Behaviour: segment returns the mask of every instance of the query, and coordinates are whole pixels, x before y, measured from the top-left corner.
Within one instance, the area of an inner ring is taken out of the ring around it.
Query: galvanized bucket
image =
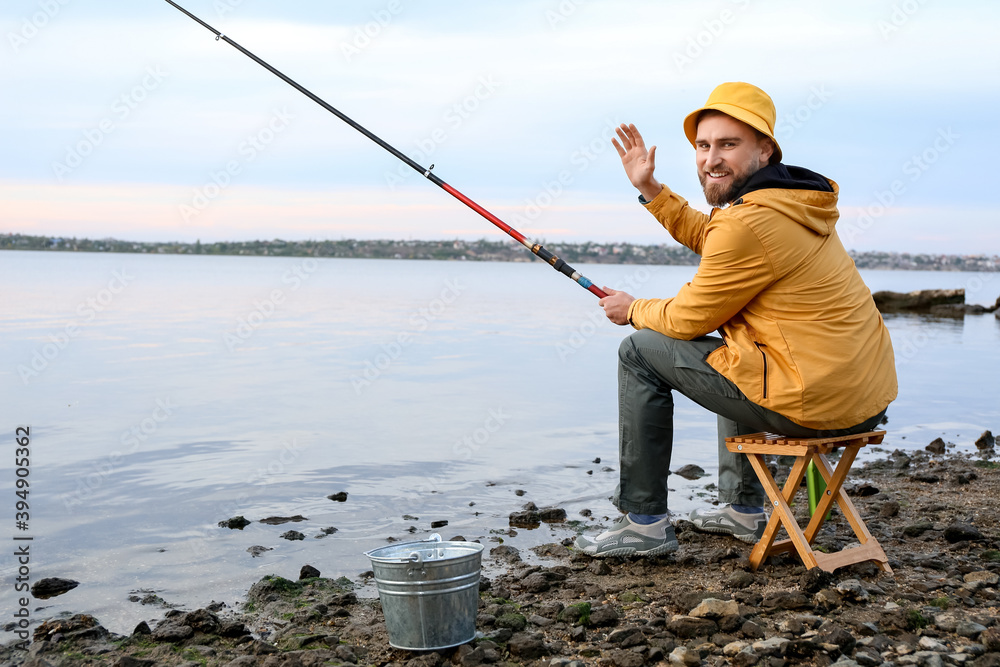
[[[386,546],[365,553],[371,560],[391,646],[411,650],[437,650],[464,644],[475,638],[475,624],[478,608],[478,592],[483,546],[477,543],[456,541],[441,541],[440,535],[434,534],[426,541]]]

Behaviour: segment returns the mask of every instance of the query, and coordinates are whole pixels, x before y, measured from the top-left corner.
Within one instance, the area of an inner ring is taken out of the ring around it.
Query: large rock
[[[953,289],[951,290],[922,290],[905,293],[886,291],[879,291],[872,295],[879,312],[922,311],[928,311],[934,306],[949,304],[965,304],[965,289]]]

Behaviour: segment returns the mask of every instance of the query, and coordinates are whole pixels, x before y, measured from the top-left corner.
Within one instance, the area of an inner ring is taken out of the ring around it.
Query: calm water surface
[[[91,612],[115,632],[129,632],[138,621],[159,618],[165,610],[128,601],[147,590],[186,608],[239,600],[254,581],[271,572],[295,579],[302,564],[313,564],[326,576],[356,577],[370,566],[362,552],[386,544],[386,538],[418,539],[430,533],[430,521],[448,520],[442,535],[495,541],[510,512],[526,502],[564,507],[572,518],[591,507],[597,520],[616,514],[608,500],[617,476],[616,349],[629,330],[607,323],[593,296],[538,263],[483,263],[0,252],[0,406],[0,429],[7,433],[0,493],[9,500],[4,535],[32,535],[31,577],[63,576],[82,582],[75,591],[39,604],[36,620],[66,610]],[[992,315],[960,318],[887,317],[896,348],[901,394],[889,411],[887,446],[916,449],[938,436],[966,448],[987,427],[1000,432],[997,386],[1000,321]],[[996,274],[864,272],[872,290],[966,287],[969,302],[992,304],[1000,290]],[[693,267],[579,266],[590,279],[642,296],[670,296],[693,275]],[[681,397],[677,406],[674,469],[693,462],[715,473],[715,418]],[[13,516],[13,433],[21,425],[31,426],[30,527],[17,532]],[[711,497],[703,488],[712,478],[691,482],[673,477],[672,512],[685,513]],[[521,549],[573,534],[568,527],[545,527],[503,539]],[[14,608],[14,562],[4,558],[0,609]],[[275,527],[255,521],[272,515],[303,515],[309,520]],[[241,532],[219,528],[216,523],[239,514],[255,522]],[[245,550],[255,544],[273,549],[256,559]],[[291,528],[305,534],[303,542],[280,538]],[[347,503],[331,502],[327,495],[348,491]]]

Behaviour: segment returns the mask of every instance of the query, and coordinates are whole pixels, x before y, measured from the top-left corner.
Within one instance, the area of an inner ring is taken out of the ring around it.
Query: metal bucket
[[[464,644],[475,638],[475,622],[478,610],[478,592],[483,546],[477,543],[456,541],[441,541],[440,535],[434,534],[426,541],[386,546],[365,553],[371,560],[391,646],[411,650],[437,650]]]

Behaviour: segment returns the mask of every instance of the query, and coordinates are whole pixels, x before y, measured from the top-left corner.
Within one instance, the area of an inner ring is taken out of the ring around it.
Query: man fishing
[[[684,132],[695,150],[696,168],[712,214],[702,214],[654,177],[655,146],[648,149],[635,125],[621,125],[613,142],[630,182],[640,191],[640,201],[675,239],[701,256],[695,277],[670,299],[641,299],[605,287],[606,296],[599,302],[612,322],[637,329],[619,347],[620,480],[613,501],[624,514],[607,530],[592,538],[580,535],[575,544],[591,556],[660,555],[678,550],[678,543],[669,517],[667,482],[671,457],[674,389],[718,415],[719,507],[694,510],[688,518],[699,530],[727,534],[749,543],[759,541],[767,521],[763,508],[766,496],[746,456],[727,451],[724,438],[764,431],[796,437],[828,437],[870,431],[879,424],[898,390],[890,336],[867,288],[836,234],[838,184],[808,169],[781,164],[781,149],[774,136],[775,110],[771,97],[755,86],[740,82],[718,85],[705,105],[684,118]]]

